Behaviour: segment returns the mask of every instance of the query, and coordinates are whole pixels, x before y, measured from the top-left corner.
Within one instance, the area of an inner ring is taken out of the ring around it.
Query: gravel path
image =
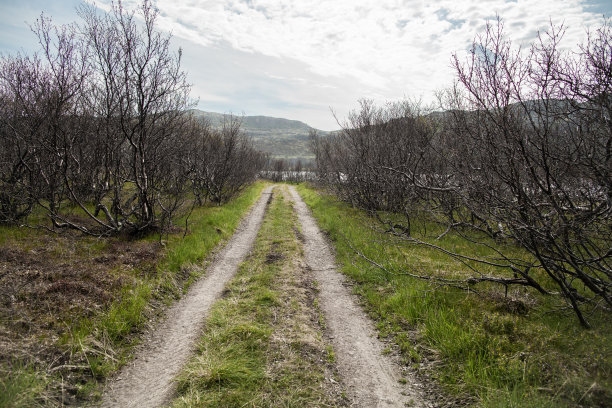
[[[336,270],[334,257],[326,241],[307,207],[293,186],[289,186],[304,238],[305,256],[307,264],[311,268],[318,283],[321,308],[330,332],[331,340],[336,358],[339,373],[346,387],[351,406],[367,408],[374,407],[398,407],[411,406],[416,407],[425,406],[424,402],[416,390],[417,381],[407,378],[406,385],[399,382],[401,377],[399,367],[388,357],[382,354],[384,346],[376,337],[375,331],[372,323],[359,306],[356,298],[347,287],[345,277]]]
[[[226,284],[236,272],[238,265],[242,262],[249,251],[260,228],[273,187],[268,187],[247,216],[243,220],[234,235],[209,267],[205,277],[193,284],[188,293],[168,310],[166,317],[152,332],[139,348],[133,361],[124,367],[115,379],[109,382],[105,388],[102,400],[102,407],[158,407],[169,401],[174,391],[173,379],[178,373],[189,357],[200,334],[210,307],[222,292]]]

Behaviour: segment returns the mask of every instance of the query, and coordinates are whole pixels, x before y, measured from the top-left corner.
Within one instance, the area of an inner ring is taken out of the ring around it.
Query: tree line
[[[192,118],[188,110],[193,104],[189,97],[190,87],[181,68],[182,51],[173,52],[170,42],[171,36],[155,30],[158,13],[149,1],[145,0],[137,11],[128,12],[118,2],[105,14],[91,5],[78,6],[79,23],[57,26],[43,14],[31,27],[39,42],[39,51],[33,55],[2,56],[0,60],[0,223],[25,224],[35,208],[41,209],[55,228],[70,228],[97,235],[125,232],[138,233],[166,228],[180,209],[209,202],[224,203],[254,179],[266,160],[241,130],[239,118],[228,116],[220,129],[213,129],[208,122]]]
[[[292,183],[299,183],[307,181],[312,181],[316,178],[316,174],[314,172],[314,162],[311,160],[304,160],[300,158],[292,159],[276,158],[270,157],[263,169],[259,174],[260,177],[274,182],[280,182],[284,181]]]
[[[585,42],[572,52],[560,47],[565,28],[553,26],[528,48],[515,47],[505,34],[500,19],[475,38],[467,59],[453,56],[456,81],[451,89],[439,93],[437,111],[412,100],[380,106],[366,100],[341,123],[342,130],[331,138],[311,137],[319,179],[344,200],[372,213],[398,241],[437,248],[469,266],[473,274],[467,279],[447,279],[408,270],[400,272],[472,290],[477,282],[492,282],[505,286],[518,285],[533,288],[542,293],[558,296],[569,305],[582,325],[589,326],[585,310],[597,307],[610,311],[612,303],[612,28],[609,21],[588,32]],[[495,255],[484,257],[461,253],[441,246],[440,238],[451,231],[473,242],[474,247],[484,246]],[[423,219],[443,226],[437,239],[422,239],[414,231]],[[492,265],[508,271],[497,276],[483,272],[483,265]],[[529,256],[517,256],[509,242],[522,248]]]

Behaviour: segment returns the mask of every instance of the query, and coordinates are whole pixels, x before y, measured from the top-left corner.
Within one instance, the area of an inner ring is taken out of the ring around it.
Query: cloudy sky
[[[198,99],[198,107],[203,110],[250,115],[265,115],[301,120],[324,131],[337,128],[332,109],[340,119],[363,98],[385,101],[408,97],[431,101],[435,91],[451,85],[453,78],[450,62],[452,53],[465,53],[475,35],[481,32],[486,22],[498,15],[504,20],[507,34],[518,43],[527,44],[552,22],[565,24],[567,30],[563,43],[570,48],[583,39],[587,27],[597,27],[612,11],[612,0],[291,0],[156,0],[160,15],[159,28],[173,33],[175,46],[184,49],[184,67],[193,86],[192,96]],[[6,54],[22,50],[29,53],[36,49],[35,40],[28,27],[42,11],[59,23],[74,21],[79,0],[0,0],[0,52]],[[94,3],[105,10],[111,2],[106,0],[98,0]],[[135,7],[139,1],[123,0],[126,7]]]

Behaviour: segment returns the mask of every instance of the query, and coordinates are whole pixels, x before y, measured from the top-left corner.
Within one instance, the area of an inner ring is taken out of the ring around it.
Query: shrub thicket
[[[388,231],[403,241],[436,247],[459,260],[474,265],[474,276],[462,281],[438,280],[465,288],[484,281],[531,287],[543,293],[558,295],[571,306],[582,325],[588,326],[583,308],[595,306],[612,308],[612,28],[608,22],[590,33],[577,53],[562,52],[559,46],[564,29],[555,26],[527,50],[516,49],[503,34],[503,23],[499,21],[474,41],[469,57],[464,61],[454,56],[457,81],[454,87],[438,97],[444,112],[427,112],[411,101],[378,107],[368,101],[362,101],[360,110],[350,113],[339,134],[326,138],[311,138],[320,180],[335,190],[343,199],[369,211],[386,224]],[[436,241],[424,242],[413,234],[414,222],[425,218],[446,225],[447,233],[452,231],[494,251],[495,257],[478,257],[438,247]],[[497,276],[485,275],[478,269],[478,264],[498,266],[507,272]],[[517,257],[507,242],[512,242],[524,249],[530,256]],[[384,211],[396,214],[385,218]]]
[[[137,12],[128,12],[118,2],[109,13],[101,13],[92,5],[81,5],[78,10],[81,22],[57,27],[47,17],[41,16],[32,27],[40,42],[40,51],[34,56],[20,55],[3,57],[0,61],[0,223],[22,223],[35,207],[42,207],[55,228],[73,228],[89,234],[109,234],[123,231],[140,232],[165,227],[194,194],[199,205],[208,199],[219,203],[228,200],[256,177],[264,159],[240,130],[240,121],[232,119],[218,131],[188,115],[190,87],[181,68],[181,51],[172,53],[169,36],[155,30],[158,13],[149,1],[144,1]]]

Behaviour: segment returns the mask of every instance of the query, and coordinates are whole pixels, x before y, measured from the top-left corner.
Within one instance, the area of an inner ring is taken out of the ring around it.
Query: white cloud
[[[585,0],[463,0],[418,1],[413,0],[158,0],[154,3],[160,12],[160,26],[191,46],[196,55],[186,53],[186,67],[192,74],[192,81],[203,102],[227,102],[240,95],[233,104],[246,112],[262,114],[272,111],[281,114],[283,102],[288,112],[298,112],[300,102],[306,112],[316,112],[325,117],[312,125],[329,128],[335,126],[327,106],[332,105],[343,115],[345,106],[354,106],[358,96],[377,98],[381,100],[413,96],[430,100],[435,90],[448,86],[454,78],[450,63],[452,53],[464,53],[475,36],[481,32],[487,20],[499,15],[504,19],[507,34],[516,41],[527,43],[533,40],[538,30],[547,29],[550,19],[555,23],[564,22],[568,28],[564,40],[565,46],[574,47],[584,36],[586,27],[599,24],[601,16],[585,10]],[[136,6],[141,0],[124,0],[124,5],[129,8]],[[103,6],[111,0],[98,0]],[[206,75],[199,72],[205,64]],[[222,62],[214,58],[228,58]]]
[[[499,14],[508,22],[508,30],[514,38],[530,40],[536,30],[547,27],[549,18],[571,25],[566,40],[576,40],[584,31],[585,26],[596,22],[597,16],[583,11],[582,2],[578,0],[521,0],[514,2],[499,0],[455,1],[345,0],[326,1],[230,0],[221,1],[201,0],[182,1],[170,0],[159,0],[155,3],[162,13],[162,25],[176,35],[204,45],[210,45],[223,41],[238,50],[282,58],[290,58],[306,63],[314,73],[325,76],[351,76],[365,85],[383,90],[394,78],[411,76],[411,66],[417,65],[425,68],[425,72],[439,71],[439,67],[447,65],[451,53],[465,48],[487,19]],[[444,82],[444,78],[434,78],[436,84]],[[428,82],[433,78],[422,77]]]

